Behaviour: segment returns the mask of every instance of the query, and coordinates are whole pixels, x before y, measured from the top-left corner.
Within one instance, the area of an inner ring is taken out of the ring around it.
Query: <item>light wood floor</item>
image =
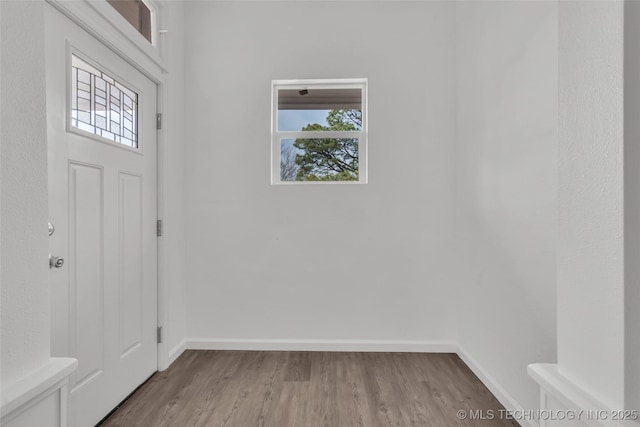
[[[119,426],[170,427],[204,426],[221,427],[284,427],[427,426],[431,427],[518,426],[514,421],[500,420],[499,410],[504,409],[465,364],[454,354],[285,352],[205,351],[187,351],[167,370],[156,374],[103,423],[103,427]],[[460,420],[456,414],[460,411],[494,410],[494,420]]]

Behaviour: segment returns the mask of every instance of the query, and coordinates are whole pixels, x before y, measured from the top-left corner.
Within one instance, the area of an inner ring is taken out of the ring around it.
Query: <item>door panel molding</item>
[[[120,228],[119,232],[120,258],[121,265],[119,282],[120,298],[119,327],[120,333],[119,340],[120,358],[122,359],[126,357],[142,344],[143,326],[140,318],[135,315],[143,310],[143,289],[141,285],[143,281],[143,272],[138,267],[142,263],[143,251],[143,202],[142,198],[143,184],[143,175],[120,171],[119,176],[119,220]]]
[[[69,270],[69,305],[70,309],[69,338],[76,337],[69,340],[69,356],[82,361],[70,379],[71,394],[101,373],[104,368],[104,308],[101,297],[104,293],[104,220],[103,216],[104,194],[104,167],[70,161],[68,175],[69,225],[68,230],[69,254],[67,263]]]

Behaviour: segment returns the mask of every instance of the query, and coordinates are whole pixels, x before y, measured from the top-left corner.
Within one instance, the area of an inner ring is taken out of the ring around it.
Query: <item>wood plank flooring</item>
[[[519,426],[515,421],[501,419],[499,411],[504,409],[465,364],[454,354],[299,352],[204,351],[187,351],[166,371],[157,373],[103,423],[103,427],[125,426],[166,427],[208,426],[216,427],[345,427],[428,426],[432,427]],[[493,410],[493,419],[460,420],[457,414],[459,410],[487,415]]]

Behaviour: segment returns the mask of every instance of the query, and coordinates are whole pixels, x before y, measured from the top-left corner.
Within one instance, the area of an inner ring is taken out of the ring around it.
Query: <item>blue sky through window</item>
[[[317,123],[326,126],[328,125],[326,121],[327,116],[330,110],[278,110],[278,131],[301,131],[303,127],[307,126],[309,124]]]

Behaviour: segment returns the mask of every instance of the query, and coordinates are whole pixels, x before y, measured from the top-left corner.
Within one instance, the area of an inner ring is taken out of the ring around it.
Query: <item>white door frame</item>
[[[155,0],[144,0],[152,11],[152,19],[156,20],[152,27],[152,45],[142,36],[105,0],[85,0],[79,1],[45,0],[50,4],[122,58],[128,63],[157,85],[157,99],[156,112],[162,115],[164,110],[165,78],[166,69],[160,47],[162,43],[160,29],[163,21],[162,6]],[[164,131],[157,130],[157,217],[160,221],[164,216],[164,178],[165,174],[164,161]],[[157,326],[162,327],[165,323],[165,295],[163,263],[164,255],[164,246],[158,238],[157,243]],[[164,342],[157,344],[158,371],[165,370],[169,366],[168,350]]]

